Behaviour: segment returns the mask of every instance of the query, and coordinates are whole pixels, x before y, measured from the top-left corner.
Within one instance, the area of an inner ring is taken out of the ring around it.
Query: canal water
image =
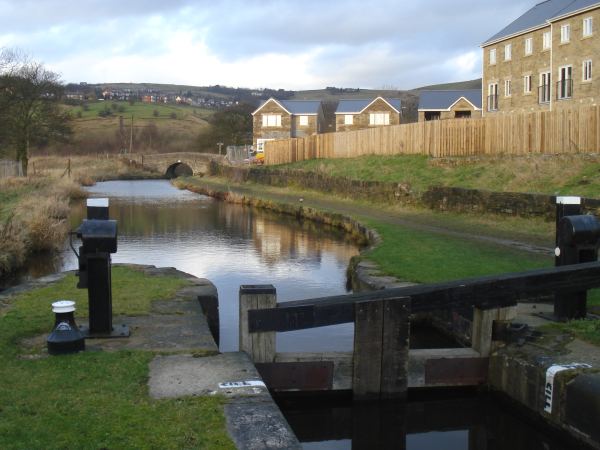
[[[274,284],[279,302],[347,293],[345,269],[351,257],[361,250],[338,230],[291,217],[222,202],[194,193],[178,190],[163,180],[103,182],[88,189],[92,197],[110,197],[110,217],[119,221],[118,252],[112,257],[113,263],[132,263],[171,267],[211,281],[217,286],[220,301],[221,351],[235,351],[238,346],[238,291],[241,284]],[[346,400],[309,401],[293,398],[279,399],[285,415],[306,449],[374,449],[379,448],[472,450],[476,449],[549,450],[575,448],[499,406],[485,397],[473,395],[456,398],[436,395],[432,400],[412,400],[406,404],[357,406]],[[352,349],[353,326],[349,324],[287,333],[277,333],[277,351],[343,351]],[[13,283],[59,271],[77,269],[76,258],[66,242],[63,250],[54,258],[35,257]],[[84,203],[73,206],[71,228],[76,228],[85,216]]]

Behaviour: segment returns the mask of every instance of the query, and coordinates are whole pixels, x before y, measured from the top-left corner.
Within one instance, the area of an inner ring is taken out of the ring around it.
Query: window
[[[525,75],[524,78],[524,93],[526,94],[531,93],[532,89],[532,76],[530,75]]]
[[[389,113],[370,113],[370,125],[389,125]]]
[[[263,127],[281,127],[281,115],[279,114],[264,114],[262,117],[262,123]]]
[[[507,61],[511,60],[512,56],[512,44],[506,44],[504,50],[504,60]]]
[[[299,116],[299,125],[302,126],[307,126],[309,125],[309,121],[308,116],[304,115],[300,115],[302,116]]]
[[[346,114],[345,116],[344,114],[344,125],[353,125],[353,118],[354,116],[350,114]]]
[[[488,87],[488,111],[494,111],[498,110],[498,84],[496,83],[491,83]]]
[[[505,80],[505,97],[510,97],[511,95],[511,80]]]
[[[543,50],[547,50],[551,48],[552,39],[550,30],[548,31],[543,33]]]
[[[592,59],[583,61],[583,81],[591,81],[592,79]]]
[[[489,53],[489,64],[491,65],[496,64],[496,49],[491,49]]]
[[[566,24],[561,26],[561,43],[566,43],[570,41],[570,25],[568,24]]]
[[[528,38],[523,42],[525,43],[524,47],[524,51],[525,55],[531,55],[533,52],[533,38]]]
[[[593,19],[592,17],[588,17],[583,19],[583,37],[588,37],[592,35],[593,33]]]
[[[559,80],[557,84],[557,99],[567,99],[572,97],[572,87],[573,89],[572,80],[572,66],[563,66],[559,68]]]
[[[539,98],[539,103],[546,103],[550,102],[551,84],[551,72],[545,72],[540,74]]]
[[[425,121],[440,120],[441,118],[441,112],[439,111],[425,111],[424,116]]]

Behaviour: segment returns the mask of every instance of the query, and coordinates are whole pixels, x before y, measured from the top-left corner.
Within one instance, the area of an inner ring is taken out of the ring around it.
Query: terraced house
[[[598,76],[594,77],[594,64],[600,64],[600,41],[599,36],[600,16],[600,2],[587,0],[548,0],[536,5],[482,44],[483,54],[483,114],[553,110],[581,105],[596,105],[600,99],[600,87]]]
[[[253,144],[258,150],[262,150],[264,142],[276,139],[284,139],[309,136],[323,131],[324,116],[321,101],[305,100],[278,100],[270,98],[259,106],[257,110],[252,113],[253,119]]]

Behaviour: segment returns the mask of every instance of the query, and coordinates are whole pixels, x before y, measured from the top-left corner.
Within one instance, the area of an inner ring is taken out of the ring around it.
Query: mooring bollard
[[[274,361],[276,348],[276,337],[275,332],[269,332],[249,333],[248,320],[248,311],[260,309],[275,308],[277,303],[276,290],[274,286],[270,285],[241,285],[239,291],[239,350],[247,353],[253,362],[258,363],[269,363]]]
[[[48,353],[52,355],[66,354],[73,353],[85,350],[85,342],[84,337],[75,322],[74,316],[75,306],[75,301],[63,300],[52,303],[52,310],[55,314],[55,322],[53,330],[47,339],[47,343]]]

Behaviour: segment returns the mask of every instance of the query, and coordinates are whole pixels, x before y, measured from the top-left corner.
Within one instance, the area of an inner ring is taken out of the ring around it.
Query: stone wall
[[[227,166],[213,163],[211,167],[211,174],[228,178],[235,182],[244,182],[248,181],[278,187],[296,187],[334,193],[338,195],[385,203],[412,205],[421,205],[433,210],[506,215],[529,217],[543,217],[552,221],[555,216],[555,196],[541,194],[499,192],[451,187],[431,187],[423,193],[415,193],[409,184],[393,182],[363,181],[337,177],[331,177],[320,173],[262,167],[247,168]],[[590,199],[582,199],[583,211],[600,215],[600,200]]]

